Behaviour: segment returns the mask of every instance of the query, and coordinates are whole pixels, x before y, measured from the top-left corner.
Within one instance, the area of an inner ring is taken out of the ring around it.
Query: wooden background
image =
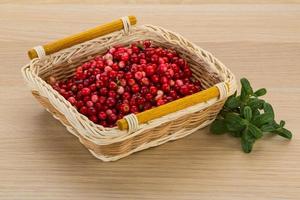
[[[0,182],[0,199],[118,199],[226,199],[230,200],[245,199],[263,200],[268,199],[300,199],[300,104],[300,5],[295,1],[258,0],[250,1],[236,1],[214,0],[210,6],[203,1],[174,1],[181,4],[170,4],[172,1],[161,1],[162,5],[152,5],[149,0],[138,4],[131,0],[127,6],[118,0],[106,1],[102,4],[97,1],[73,1],[74,5],[64,1],[45,1],[48,5],[42,5],[42,1],[31,2],[22,0],[17,2],[2,0],[0,4]],[[212,52],[236,74],[238,78],[245,76],[249,78],[255,87],[268,87],[267,99],[274,105],[278,119],[285,119],[294,136],[293,140],[289,142],[277,136],[268,136],[255,144],[254,152],[245,155],[241,150],[239,140],[226,136],[213,136],[206,128],[183,139],[138,153],[117,162],[105,163],[95,159],[61,124],[50,116],[31,96],[21,76],[20,68],[28,62],[26,51],[32,47],[129,14],[137,15],[138,24],[149,23],[162,26],[180,33],[203,48]]]

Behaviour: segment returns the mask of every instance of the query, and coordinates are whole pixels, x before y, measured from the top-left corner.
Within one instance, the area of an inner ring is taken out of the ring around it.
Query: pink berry
[[[144,77],[144,79],[143,77],[141,81],[143,85],[149,85],[150,83],[149,79],[146,77]]]
[[[117,90],[118,95],[119,94],[123,94],[125,90],[123,86],[119,86]]]
[[[97,95],[92,95],[91,97],[91,101],[94,103],[98,102],[98,98],[99,99]]]
[[[76,101],[75,97],[69,97],[68,100],[72,105],[75,105]]]
[[[143,76],[142,72],[139,71],[135,73],[135,77],[138,81],[139,80],[143,78]]]

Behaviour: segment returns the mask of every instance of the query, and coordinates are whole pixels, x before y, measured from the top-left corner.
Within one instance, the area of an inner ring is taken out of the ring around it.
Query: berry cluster
[[[116,46],[111,48],[102,56],[97,56],[77,68],[73,77],[63,81],[57,81],[54,76],[49,78],[49,83],[81,113],[86,116],[92,121],[106,127],[111,127],[115,126],[117,120],[130,113],[136,113],[156,107],[177,99],[197,92],[201,89],[199,81],[193,79],[189,64],[173,50],[154,46],[150,40],[133,43],[128,46]]]

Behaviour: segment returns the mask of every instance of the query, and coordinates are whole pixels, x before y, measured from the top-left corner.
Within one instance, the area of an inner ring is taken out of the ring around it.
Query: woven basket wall
[[[53,116],[66,126],[67,130],[79,138],[82,144],[96,157],[104,161],[114,161],[138,151],[162,144],[169,141],[178,139],[188,135],[201,128],[206,126],[212,122],[222,107],[227,97],[235,92],[236,86],[234,75],[218,60],[208,52],[200,48],[187,40],[180,35],[162,28],[151,25],[142,25],[144,26],[131,27],[126,31],[117,31],[60,51],[42,58],[33,59],[30,63],[22,68],[23,75],[29,86],[34,96]],[[147,122],[139,125],[138,129],[134,132],[122,131],[116,127],[112,128],[106,128],[91,122],[88,118],[81,114],[65,99],[46,82],[49,76],[54,76],[61,80],[72,76],[77,66],[95,56],[105,52],[108,48],[117,44],[127,45],[133,42],[148,39],[153,41],[155,45],[174,48],[183,57],[187,60],[192,70],[194,77],[200,80],[205,90],[219,83],[226,84],[228,89],[224,94],[223,90],[220,97],[211,99],[210,100]]]

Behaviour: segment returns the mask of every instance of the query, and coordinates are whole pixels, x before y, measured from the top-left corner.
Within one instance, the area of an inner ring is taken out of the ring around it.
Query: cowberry
[[[98,113],[98,118],[101,120],[105,120],[107,118],[107,114],[103,111],[102,111]]]
[[[73,105],[82,114],[86,116],[93,122],[106,127],[111,127],[115,126],[116,120],[123,118],[123,116],[129,113],[138,113],[180,98],[201,91],[201,82],[194,79],[188,63],[174,50],[155,46],[150,40],[136,42],[124,47],[120,45],[112,47],[103,55],[99,55],[77,67],[74,71],[74,76],[62,81],[58,80],[53,76],[48,77],[48,83]]]
[[[139,85],[138,84],[134,84],[131,88],[131,91],[134,93],[138,93],[139,91]]]
[[[91,92],[92,91],[88,88],[82,88],[81,90],[81,94],[84,96],[86,96],[90,94]]]

